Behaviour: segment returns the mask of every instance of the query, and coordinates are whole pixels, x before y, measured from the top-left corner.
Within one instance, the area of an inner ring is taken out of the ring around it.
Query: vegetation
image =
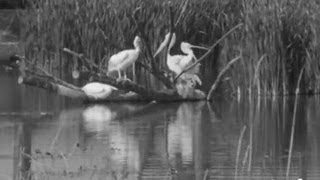
[[[124,1],[101,0],[90,1],[86,0],[30,0],[28,9],[21,16],[25,31],[22,35],[25,41],[27,56],[34,63],[43,67],[53,74],[57,74],[58,70],[69,73],[74,69],[82,69],[83,64],[72,56],[63,52],[63,48],[68,48],[76,52],[83,54],[101,68],[105,67],[110,56],[122,49],[131,48],[134,37],[140,33],[134,20],[133,13],[139,7],[136,18],[140,27],[146,35],[144,52],[138,61],[144,64],[150,65],[151,58],[146,49],[148,45],[153,53],[170,29],[170,7],[172,8],[176,34],[178,41],[185,41],[198,45],[210,46],[232,28],[241,23],[242,27],[234,32],[218,45],[202,64],[200,72],[203,83],[201,88],[207,92],[221,67],[240,54],[242,55],[242,60],[228,73],[229,81],[224,81],[225,89],[232,92],[238,92],[244,94],[264,94],[281,95],[294,93],[300,71],[304,66],[305,72],[301,81],[301,93],[320,93],[319,54],[317,50],[320,44],[317,35],[319,31],[319,5],[316,0],[298,1],[287,0],[273,1],[255,1],[251,0],[229,1],[219,0],[215,1],[205,0],[199,1],[185,0],[167,1],[147,0],[129,0]],[[141,65],[135,67],[135,79],[148,87],[158,87],[153,78]],[[155,63],[157,67],[166,70],[164,55],[162,58],[157,58]],[[179,45],[175,45],[172,54],[178,53]],[[200,56],[203,52],[195,51],[196,56]]]

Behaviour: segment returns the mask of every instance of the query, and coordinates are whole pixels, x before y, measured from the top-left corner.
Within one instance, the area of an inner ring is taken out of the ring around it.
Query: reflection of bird
[[[86,108],[82,113],[84,129],[87,134],[84,138],[88,138],[90,135],[94,135],[96,137],[89,139],[85,139],[91,144],[86,146],[92,148],[92,153],[99,153],[107,160],[105,164],[107,169],[106,179],[135,179],[131,177],[139,173],[141,168],[141,161],[142,159],[140,155],[141,150],[140,147],[140,142],[137,138],[136,129],[135,127],[141,127],[141,124],[134,125],[131,123],[118,122],[117,118],[119,113],[124,112],[118,108],[110,108],[113,106],[99,105],[94,105]],[[128,178],[124,178],[124,176],[128,171],[129,173]]]
[[[85,86],[81,88],[88,97],[96,100],[103,99],[104,99],[109,96],[110,96],[113,90],[117,90],[118,89],[114,87],[106,84],[104,84],[97,82],[92,82],[85,85]]]
[[[104,105],[92,105],[94,106],[90,106],[83,111],[82,114],[85,125],[86,130],[87,130],[90,132],[97,132],[105,130],[109,125],[110,121],[116,117],[116,113],[111,111],[110,108]]]
[[[196,58],[191,48],[208,49],[206,48],[192,45],[186,42],[182,42],[180,45],[181,51],[187,55],[171,55],[170,52],[176,41],[176,34],[174,33],[173,32],[172,37],[168,48],[167,59],[167,64],[168,68],[176,74],[179,74],[191,63],[193,59],[197,59]],[[170,33],[169,33],[165,36],[165,40],[161,43],[154,56],[161,52],[168,43],[170,35]]]
[[[176,154],[181,154],[181,157],[184,164],[186,163],[190,163],[190,162],[193,158],[193,136],[194,130],[193,132],[194,122],[195,118],[199,118],[194,115],[197,114],[193,111],[192,104],[184,103],[179,106],[179,107],[176,113],[175,119],[169,124],[168,131],[168,150],[170,158],[171,159],[176,159]]]
[[[203,119],[202,110],[206,102],[200,102],[198,103],[182,103],[177,110],[176,114],[172,118],[168,127],[168,151],[170,160],[177,161],[180,157],[183,164],[187,164],[192,163],[192,160],[195,160],[194,154],[195,150],[195,143],[202,143],[197,141],[197,139],[201,138],[204,132],[197,128],[202,128],[199,125]],[[181,157],[177,156],[177,154],[181,154]]]
[[[124,70],[135,62],[138,58],[139,54],[141,50],[141,46],[142,46],[140,37],[136,36],[133,43],[135,48],[135,49],[124,50],[112,56],[111,57],[108,63],[108,74],[114,71],[118,71],[118,78],[121,78],[121,72],[119,71],[124,71]],[[126,73],[124,72],[125,80],[126,78]]]

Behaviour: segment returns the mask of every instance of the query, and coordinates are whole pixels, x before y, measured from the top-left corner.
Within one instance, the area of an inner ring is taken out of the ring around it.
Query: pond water
[[[141,103],[137,104],[129,103],[83,104],[77,101],[65,99],[38,89],[17,85],[16,79],[7,73],[0,72],[0,180],[37,179],[41,180],[50,179],[111,180],[134,179],[173,179],[194,180],[213,179],[320,179],[320,113],[319,109],[320,101],[317,97],[298,97],[295,111],[295,98],[283,98],[279,99],[265,98],[250,100],[242,100],[218,98],[213,103],[199,102],[158,104],[154,103]]]

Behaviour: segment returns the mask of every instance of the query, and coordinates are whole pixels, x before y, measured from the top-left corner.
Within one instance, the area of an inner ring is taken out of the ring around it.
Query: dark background
[[[26,4],[26,1],[28,0],[0,0],[0,9],[7,9],[20,8],[24,8]]]

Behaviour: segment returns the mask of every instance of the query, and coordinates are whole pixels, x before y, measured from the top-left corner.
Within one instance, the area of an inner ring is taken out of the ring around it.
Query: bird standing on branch
[[[192,48],[206,49],[207,51],[207,48],[199,46],[191,45],[192,44],[186,42],[182,42],[180,45],[181,51],[186,54],[184,55],[180,54],[176,55],[171,55],[170,52],[176,41],[176,34],[174,33],[173,32],[172,36],[168,49],[167,58],[167,62],[166,62],[169,69],[175,73],[176,75],[181,73],[186,67],[192,63],[194,59],[197,60],[192,50]],[[154,57],[158,55],[167,45],[169,41],[170,35],[170,33],[168,33],[165,37],[164,41],[162,42],[154,55]]]
[[[128,79],[127,78],[125,70],[137,60],[139,56],[142,47],[142,43],[141,40],[139,36],[136,36],[133,43],[135,48],[135,49],[124,50],[110,57],[108,64],[108,70],[107,74],[108,76],[111,72],[116,71],[118,72],[118,77],[119,79],[122,78],[121,73],[121,71],[124,71],[124,79]]]

